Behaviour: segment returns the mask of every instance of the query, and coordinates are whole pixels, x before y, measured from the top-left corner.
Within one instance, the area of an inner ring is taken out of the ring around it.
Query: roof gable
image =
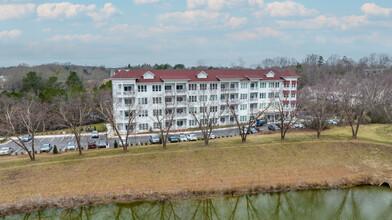
[[[197,78],[201,79],[205,79],[209,76],[208,75],[206,72],[202,71],[201,72],[197,74]]]
[[[152,72],[148,71],[147,72],[143,74],[143,79],[154,79],[155,76]]]
[[[273,78],[275,75],[276,74],[272,71],[271,71],[267,73],[266,76],[268,78]]]

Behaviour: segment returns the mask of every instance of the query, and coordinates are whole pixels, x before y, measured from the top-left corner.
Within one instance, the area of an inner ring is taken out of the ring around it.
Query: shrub
[[[65,148],[64,151],[67,152],[68,150],[69,149]]]
[[[94,127],[94,131],[96,131],[97,130],[95,124]]]
[[[130,146],[133,146],[133,144],[130,144]]]
[[[53,152],[53,154],[58,154],[58,150],[56,145],[54,145]]]
[[[148,145],[148,142],[146,142],[145,145]]]
[[[37,151],[33,151],[35,152],[36,155],[37,153]]]
[[[116,139],[114,142],[114,148],[118,148],[118,144]]]
[[[204,138],[202,137],[198,137],[197,140],[204,140]]]
[[[143,145],[142,141],[140,144],[141,145]]]
[[[81,127],[80,129],[81,133],[83,131],[83,127]]]
[[[15,155],[18,155],[18,152],[15,152]]]
[[[21,155],[24,155],[24,152],[22,150]]]

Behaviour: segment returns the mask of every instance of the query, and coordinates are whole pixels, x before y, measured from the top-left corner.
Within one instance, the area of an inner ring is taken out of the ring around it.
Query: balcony
[[[253,91],[257,91],[258,89],[258,87],[250,87],[250,90]]]
[[[253,102],[257,102],[258,100],[258,98],[250,98],[250,101]]]
[[[177,89],[176,92],[178,94],[183,94],[187,92],[187,90],[185,89]]]

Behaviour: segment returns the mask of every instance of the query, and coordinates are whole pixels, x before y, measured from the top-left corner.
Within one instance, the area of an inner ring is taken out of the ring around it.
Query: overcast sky
[[[58,62],[69,62],[82,65],[104,65],[108,67],[116,67],[146,63],[183,63],[187,65],[196,65],[199,60],[204,60],[205,65],[228,66],[242,58],[248,66],[259,63],[264,59],[279,56],[292,57],[300,61],[308,54],[314,53],[323,55],[325,60],[332,55],[347,56],[356,60],[372,53],[392,53],[392,0],[306,0],[284,1],[252,0],[143,0],[109,1],[95,0],[73,1],[44,1],[0,0],[0,66],[10,66],[25,63],[31,65]]]

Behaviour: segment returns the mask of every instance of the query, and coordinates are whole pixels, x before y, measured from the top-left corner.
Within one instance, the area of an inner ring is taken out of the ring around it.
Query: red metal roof
[[[297,77],[299,76],[290,70],[286,70],[282,72],[276,71],[274,70],[246,69],[214,70],[192,70],[185,69],[181,70],[116,70],[114,75],[110,78],[115,79],[136,79],[136,83],[161,82],[168,80],[186,80],[192,82],[215,81],[219,81],[227,79],[239,79],[243,81],[248,81],[253,79],[260,80],[268,80],[266,81],[275,80],[283,80],[282,76],[283,77]],[[143,79],[143,75],[149,71],[155,75],[154,79]],[[207,74],[207,78],[197,78],[197,74],[203,71]],[[271,70],[275,73],[274,77],[267,78],[265,75],[270,72]]]

